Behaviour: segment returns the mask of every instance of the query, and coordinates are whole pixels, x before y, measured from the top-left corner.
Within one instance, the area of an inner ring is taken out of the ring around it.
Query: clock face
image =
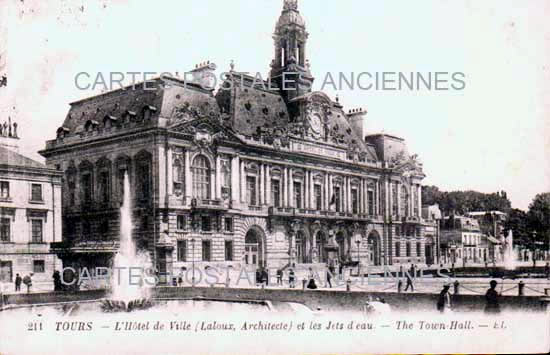
[[[319,114],[315,113],[310,116],[310,121],[311,127],[314,133],[317,135],[321,134],[322,128],[322,123],[321,118]]]

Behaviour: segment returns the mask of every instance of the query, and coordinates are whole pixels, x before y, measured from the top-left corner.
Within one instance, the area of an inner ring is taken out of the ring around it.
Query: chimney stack
[[[215,89],[216,79],[214,71],[218,68],[215,64],[209,61],[207,62],[201,63],[195,66],[196,67],[187,74],[191,74],[185,76],[185,80],[191,83],[199,85],[203,88],[212,91]],[[186,78],[190,75],[190,79]]]
[[[360,136],[362,140],[365,138],[364,125],[364,120],[367,113],[367,110],[366,110],[362,108],[357,108],[359,109],[354,109],[350,110],[346,116],[353,130]]]

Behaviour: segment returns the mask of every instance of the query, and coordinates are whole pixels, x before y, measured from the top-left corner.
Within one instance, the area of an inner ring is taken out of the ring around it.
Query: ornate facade
[[[64,123],[42,152],[50,166],[57,166],[65,172],[63,200],[64,222],[64,242],[54,246],[65,262],[74,264],[107,263],[117,249],[118,209],[123,191],[120,182],[124,172],[129,172],[134,198],[135,237],[141,247],[148,250],[161,270],[199,265],[253,265],[277,267],[293,264],[324,265],[334,260],[372,265],[425,262],[425,253],[433,247],[424,237],[426,224],[421,217],[421,185],[424,174],[416,156],[409,155],[403,139],[385,134],[366,135],[363,130],[364,110],[344,111],[342,105],[321,92],[313,92],[306,47],[308,35],[296,1],[286,0],[275,31],[275,53],[268,83],[232,70],[217,92],[204,88],[201,82],[216,66],[208,63],[193,70],[194,81],[164,78],[131,89],[114,91],[73,103]]]

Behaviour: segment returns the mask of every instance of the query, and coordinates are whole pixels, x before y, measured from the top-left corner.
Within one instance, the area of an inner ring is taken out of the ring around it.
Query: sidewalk
[[[33,282],[32,287],[31,285],[30,293],[37,293],[52,292],[54,289],[53,282]],[[18,294],[27,293],[27,289],[26,285],[22,284],[21,286],[21,290],[18,292],[15,291],[15,285],[12,281],[12,283],[0,283],[0,293],[5,294]]]

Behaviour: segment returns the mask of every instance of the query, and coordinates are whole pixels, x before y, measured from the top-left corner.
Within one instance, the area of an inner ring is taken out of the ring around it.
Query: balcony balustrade
[[[290,217],[315,218],[318,219],[347,220],[370,221],[375,220],[377,216],[370,216],[366,214],[343,212],[339,212],[324,210],[309,209],[288,207],[269,207],[269,216]]]
[[[194,198],[191,201],[191,206],[193,209],[210,210],[223,210],[227,209],[224,205],[221,200],[202,199]]]

